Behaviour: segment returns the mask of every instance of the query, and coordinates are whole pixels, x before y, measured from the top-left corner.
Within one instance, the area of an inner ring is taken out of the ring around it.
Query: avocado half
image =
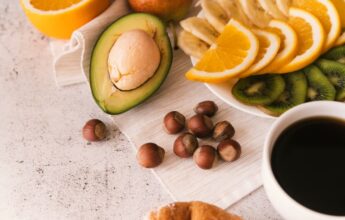
[[[91,56],[90,73],[90,84],[93,96],[100,108],[105,112],[113,115],[125,112],[138,105],[147,99],[158,90],[166,78],[170,70],[172,62],[172,50],[170,41],[166,31],[166,26],[160,19],[152,15],[144,13],[133,13],[119,18],[104,31],[98,40],[94,48]],[[135,29],[143,30],[150,34],[154,39],[160,50],[161,56],[160,63],[155,73],[152,77],[139,87],[133,90],[127,91],[122,91],[116,88],[111,82],[108,71],[108,56],[111,49],[118,38],[123,33]]]

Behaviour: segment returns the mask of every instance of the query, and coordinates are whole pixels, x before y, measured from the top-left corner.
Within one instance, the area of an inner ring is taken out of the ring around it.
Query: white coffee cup
[[[283,217],[288,220],[345,220],[345,216],[334,216],[320,213],[312,210],[300,204],[290,197],[282,188],[277,181],[273,173],[271,165],[271,155],[274,143],[281,133],[290,125],[300,120],[315,117],[323,116],[341,119],[341,120],[345,120],[345,103],[326,101],[319,101],[315,102],[312,102],[300,105],[285,113],[277,119],[272,126],[264,143],[263,160],[262,173],[264,188],[269,199],[274,207],[281,215]]]

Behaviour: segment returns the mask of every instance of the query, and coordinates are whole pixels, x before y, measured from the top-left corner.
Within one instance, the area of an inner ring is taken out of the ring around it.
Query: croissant
[[[179,202],[173,203],[156,210],[150,212],[145,220],[241,220],[241,218],[235,215],[229,213],[218,207],[202,202],[196,201],[191,202]]]

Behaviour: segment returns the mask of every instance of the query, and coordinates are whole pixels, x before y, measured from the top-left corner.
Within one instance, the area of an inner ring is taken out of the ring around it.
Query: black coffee
[[[345,121],[341,121],[333,118],[317,117],[319,118],[311,118],[300,121],[288,127],[279,137],[274,145],[271,162],[274,175],[283,189],[295,200],[304,206],[321,213],[339,216],[345,216]]]

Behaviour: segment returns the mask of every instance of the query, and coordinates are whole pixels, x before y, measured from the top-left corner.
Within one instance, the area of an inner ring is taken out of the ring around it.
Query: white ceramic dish
[[[345,103],[329,101],[318,101],[316,102],[312,102],[300,105],[285,113],[277,119],[271,128],[266,138],[264,146],[263,156],[262,175],[264,187],[269,199],[275,208],[285,219],[290,220],[345,220],[345,216],[333,216],[320,213],[307,208],[294,200],[285,192],[279,184],[274,175],[271,166],[271,155],[274,143],[279,136],[287,127],[295,122],[308,118],[313,117],[323,116],[337,118],[345,121]]]
[[[215,95],[223,101],[229,105],[239,110],[255,116],[266,118],[276,118],[274,117],[269,115],[259,110],[257,107],[253,106],[246,105],[236,100],[233,96],[231,91],[233,86],[236,82],[238,80],[232,80],[232,81],[225,83],[215,84],[209,83],[205,83],[206,87]],[[195,58],[191,57],[192,64],[195,65],[197,61]]]

